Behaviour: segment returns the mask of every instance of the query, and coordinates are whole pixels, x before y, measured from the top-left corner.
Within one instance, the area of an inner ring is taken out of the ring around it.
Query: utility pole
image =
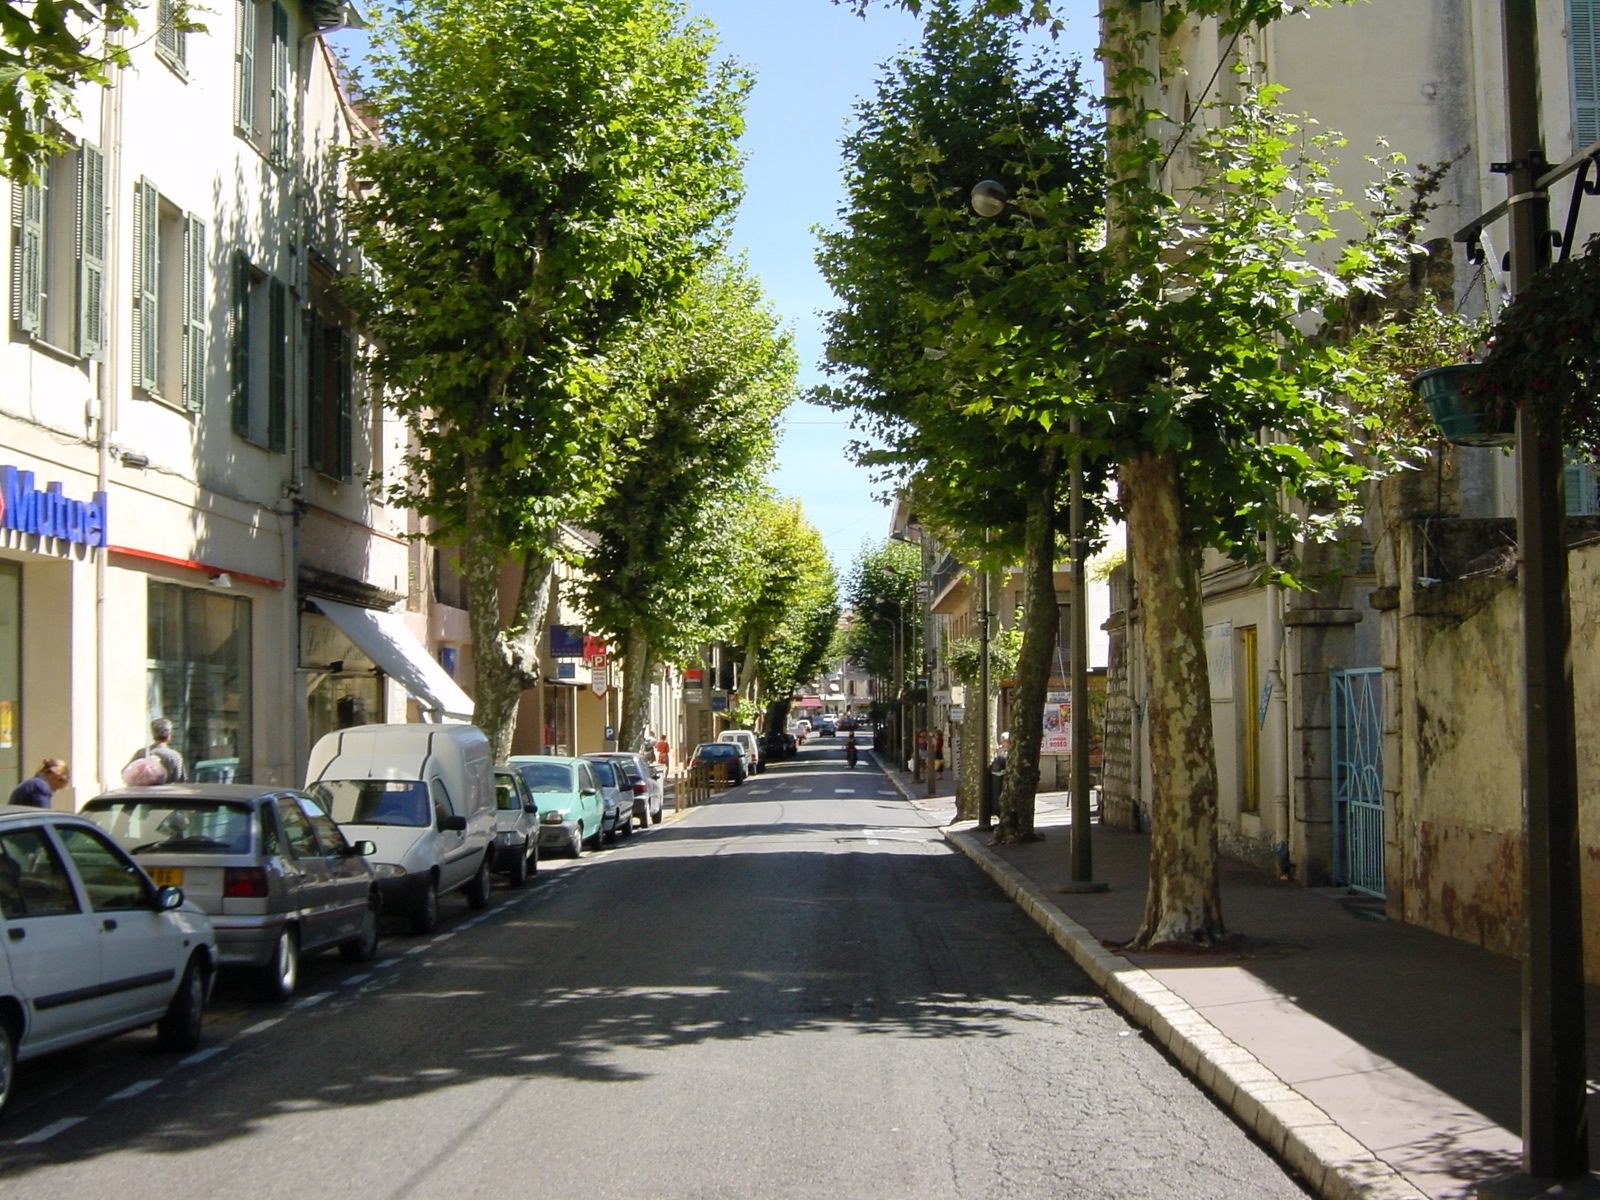
[[[925,743],[924,760],[926,795],[932,797],[936,792],[936,774],[934,752],[935,735],[933,717],[932,685],[935,662],[935,651],[933,641],[933,551],[929,528],[924,524],[921,529],[922,561],[922,587],[924,591],[922,600],[923,636],[922,656],[924,681],[922,711]]]
[[[977,702],[980,706],[979,743],[980,779],[977,829],[991,831],[993,814],[990,767],[991,753],[990,695],[991,688],[990,649],[992,635],[991,622],[990,572],[985,564],[979,579],[979,612],[980,658]]]

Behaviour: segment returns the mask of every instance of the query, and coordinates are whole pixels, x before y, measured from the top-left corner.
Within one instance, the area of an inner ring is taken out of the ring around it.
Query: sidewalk
[[[946,838],[975,861],[1066,949],[1130,1018],[1147,1029],[1230,1110],[1302,1174],[1315,1193],[1329,1198],[1453,1198],[1470,1196],[1475,1183],[1519,1167],[1520,971],[1515,961],[1422,929],[1386,920],[1341,889],[1309,889],[1278,881],[1230,859],[1222,863],[1223,910],[1229,929],[1261,943],[1247,957],[1112,953],[1101,945],[1131,939],[1141,921],[1147,880],[1148,837],[1096,825],[1093,829],[1095,877],[1111,886],[1105,894],[1060,894],[1055,889],[1069,880],[1067,794],[1040,793],[1035,821],[1045,840],[1023,846],[990,848],[970,823],[950,828],[954,808],[948,781],[932,799],[902,771],[887,772],[904,796],[945,828]],[[1591,1076],[1600,1057],[1600,989],[1589,990]]]

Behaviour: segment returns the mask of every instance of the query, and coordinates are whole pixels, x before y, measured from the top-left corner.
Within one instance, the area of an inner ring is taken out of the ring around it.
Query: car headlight
[[[504,831],[497,833],[495,839],[496,843],[505,846],[514,845],[520,839],[515,831]]]
[[[541,824],[556,825],[562,824],[565,818],[562,811],[557,809],[549,809],[544,811],[540,816],[540,820]]]
[[[376,877],[382,879],[403,877],[406,873],[403,867],[396,864],[376,862],[370,863]]]

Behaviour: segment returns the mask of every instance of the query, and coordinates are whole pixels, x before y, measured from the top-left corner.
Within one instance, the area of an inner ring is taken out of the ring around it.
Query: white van
[[[322,799],[349,838],[371,840],[378,848],[370,857],[386,912],[407,914],[416,933],[430,933],[438,923],[438,897],[461,888],[470,906],[481,910],[489,902],[489,851],[496,827],[495,794],[489,743],[482,730],[470,725],[401,724],[357,726],[325,735],[311,751],[305,790]]]
[[[739,745],[745,757],[747,774],[754,775],[763,769],[760,759],[759,745],[755,733],[748,730],[728,730],[718,734],[716,740],[720,742]]]

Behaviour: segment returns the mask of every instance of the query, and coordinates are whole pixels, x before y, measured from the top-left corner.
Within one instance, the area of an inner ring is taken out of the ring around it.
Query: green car
[[[512,756],[508,765],[520,774],[538,809],[538,844],[541,851],[548,849],[578,857],[585,845],[598,850],[603,836],[604,798],[592,764],[577,758],[552,756]]]

